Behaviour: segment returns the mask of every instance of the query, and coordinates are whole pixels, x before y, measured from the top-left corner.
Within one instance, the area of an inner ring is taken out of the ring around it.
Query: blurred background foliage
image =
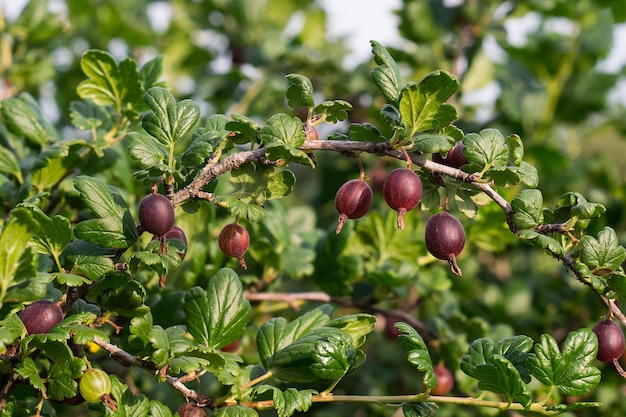
[[[550,333],[561,341],[570,330],[591,326],[606,310],[596,295],[569,276],[558,262],[517,241],[505,226],[503,213],[493,204],[482,208],[474,219],[459,216],[467,229],[467,244],[459,260],[464,277],[452,277],[447,266],[426,255],[422,232],[429,213],[412,212],[402,233],[395,229],[395,213],[385,206],[380,189],[382,177],[399,162],[371,156],[361,157],[377,197],[369,216],[350,223],[335,237],[334,194],[342,183],[358,176],[358,164],[345,156],[318,153],[318,168],[294,167],[298,180],[294,194],[267,207],[264,222],[248,225],[252,239],[247,271],[242,275],[245,285],[272,292],[323,290],[333,295],[349,297],[364,308],[398,309],[412,314],[430,334],[429,345],[434,358],[455,370],[471,339],[486,336],[494,339],[524,333],[536,340],[541,333]],[[623,244],[626,240],[626,70],[622,61],[626,13],[624,0],[479,1],[403,0],[395,12],[400,39],[388,48],[400,66],[404,81],[418,81],[433,69],[444,69],[458,75],[462,90],[452,99],[461,116],[455,124],[468,133],[490,126],[522,137],[527,160],[537,168],[546,206],[554,206],[564,192],[575,191],[608,208],[605,217],[592,223],[589,232],[594,234],[607,224],[616,229]],[[354,105],[349,122],[381,124],[378,113],[385,101],[371,81],[372,58],[344,67],[344,58],[349,52],[345,39],[328,37],[326,8],[315,0],[135,0],[30,0],[15,21],[0,16],[0,98],[5,99],[25,92],[35,97],[66,140],[79,134],[70,127],[68,105],[78,98],[75,87],[85,78],[79,66],[80,57],[89,48],[108,50],[119,60],[132,56],[141,65],[158,55],[165,57],[166,81],[177,99],[191,98],[200,104],[204,115],[242,113],[262,123],[272,114],[285,111],[285,75],[298,72],[312,79],[319,102],[325,99],[345,99]],[[177,224],[188,232],[189,252],[183,265],[169,276],[166,291],[156,290],[156,276],[141,277],[153,290],[151,298],[155,323],[177,325],[182,290],[205,283],[219,267],[237,265],[220,253],[214,240],[222,225],[232,220],[224,210],[203,205],[177,213]],[[335,393],[396,394],[419,391],[418,380],[380,324],[381,331],[370,338],[367,364],[352,378],[345,378]],[[127,142],[121,141],[92,171],[123,191],[131,206],[148,191],[131,178],[136,164],[126,155]],[[605,368],[601,385],[589,399],[603,402],[602,416],[622,416],[626,413],[625,382],[610,368]],[[359,415],[391,415],[391,408],[333,404],[313,407],[309,414],[330,416]],[[176,408],[180,399],[169,398],[138,370],[128,370],[137,387]],[[282,303],[256,304],[257,324],[273,314],[298,315]],[[495,411],[442,407],[438,416],[495,415]],[[322,139],[332,131],[347,131],[347,124],[320,128]],[[456,393],[472,394],[459,371]],[[245,337],[240,348],[244,354],[254,337]],[[509,202],[520,189],[502,190]],[[599,415],[595,409],[575,415]],[[31,153],[46,149],[30,144]],[[7,141],[8,132],[0,131],[0,140]],[[359,19],[357,11],[344,19]]]

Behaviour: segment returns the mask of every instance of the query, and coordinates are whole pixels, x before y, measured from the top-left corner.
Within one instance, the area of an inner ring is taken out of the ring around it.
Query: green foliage
[[[371,58],[344,69],[345,41],[326,37],[326,12],[313,0],[106,3],[97,8],[71,0],[62,16],[44,0],[32,0],[14,21],[1,16],[0,191],[0,381],[0,416],[99,414],[109,416],[172,416],[182,403],[198,404],[218,416],[254,416],[271,407],[279,417],[301,413],[390,415],[389,405],[401,405],[405,416],[474,415],[473,407],[495,408],[502,412],[622,416],[626,410],[615,394],[621,381],[610,367],[596,369],[597,337],[588,327],[601,315],[619,317],[626,290],[624,235],[624,109],[611,88],[623,80],[623,70],[609,68],[614,25],[626,18],[617,5],[592,2],[519,2],[503,9],[500,1],[468,2],[451,7],[441,1],[402,1],[397,11],[402,51],[371,40]],[[423,229],[430,214],[443,210],[459,213],[468,239],[458,261],[465,273],[462,279],[449,276],[447,265],[427,254]],[[387,171],[405,165],[419,173],[424,190],[420,207],[407,214],[403,232],[379,193]],[[137,227],[137,204],[150,188],[170,198],[177,221],[187,240],[143,237]],[[353,219],[336,235],[333,197],[342,183],[359,176],[375,189],[372,210],[361,219]],[[91,365],[110,374],[112,392],[102,403],[69,407],[60,403],[77,395],[78,381]],[[65,317],[45,334],[28,335],[19,315],[24,306],[42,298],[56,301]],[[221,252],[216,238],[223,226],[236,220],[246,227],[251,237],[246,270]],[[437,397],[434,364],[450,367],[457,381],[451,394]],[[460,141],[468,163],[457,169],[431,161],[431,154],[447,155]],[[163,29],[152,24],[153,7],[166,7],[171,19]],[[520,41],[511,36],[520,17],[536,24]],[[483,88],[496,85],[501,89],[492,101],[474,105],[472,97],[488,97]]]

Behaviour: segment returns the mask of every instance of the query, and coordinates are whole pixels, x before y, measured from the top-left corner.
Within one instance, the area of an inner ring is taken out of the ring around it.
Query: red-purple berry
[[[452,389],[454,385],[454,378],[452,373],[449,369],[442,365],[438,365],[434,368],[434,372],[437,379],[437,383],[435,387],[431,390],[430,394],[435,395],[447,395]]]
[[[428,250],[432,255],[439,259],[446,260],[450,263],[453,273],[460,276],[462,273],[456,262],[456,258],[464,248],[465,242],[465,234],[463,226],[457,218],[446,212],[442,212],[436,214],[430,218],[426,225],[425,232],[425,243]]]
[[[610,362],[621,357],[624,352],[624,348],[625,344],[624,335],[620,327],[616,323],[609,319],[604,319],[595,324],[592,329],[598,339],[598,350],[596,358],[603,362]]]
[[[340,232],[347,219],[356,219],[365,215],[369,210],[372,204],[373,194],[371,187],[362,180],[355,179],[347,182],[340,187],[336,194],[335,201],[335,206],[337,211],[340,215],[337,223],[336,233]]]
[[[404,217],[406,213],[414,208],[419,204],[422,194],[422,182],[418,175],[410,169],[404,168],[399,168],[394,170],[387,176],[383,185],[383,196],[385,200],[390,207],[398,212],[397,228],[401,231],[404,227]]]
[[[243,257],[249,247],[250,241],[250,237],[246,229],[237,223],[230,223],[222,229],[218,237],[218,244],[222,252],[226,255],[232,257],[237,258],[242,268],[246,269],[247,266]]]
[[[46,333],[63,320],[63,312],[58,304],[49,300],[40,300],[31,304],[24,309],[20,315],[20,318],[24,325],[29,335]]]
[[[173,206],[168,198],[158,193],[152,193],[142,199],[138,210],[140,223],[144,230],[159,237],[164,236],[174,225],[175,218]]]
[[[469,162],[463,153],[464,144],[460,141],[456,143],[455,147],[448,151],[446,157],[441,156],[439,153],[435,153],[431,156],[433,161],[441,164],[455,168],[459,168]]]

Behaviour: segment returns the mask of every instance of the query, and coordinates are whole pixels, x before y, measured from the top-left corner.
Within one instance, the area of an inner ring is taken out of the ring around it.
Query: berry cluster
[[[425,234],[425,242],[428,251],[435,257],[449,262],[452,272],[459,276],[463,273],[455,260],[465,246],[465,231],[460,221],[449,213],[445,211],[436,214],[430,218],[426,225]],[[383,196],[388,206],[397,212],[397,226],[400,231],[404,228],[404,218],[407,212],[418,206],[421,200],[423,188],[421,180],[417,173],[409,168],[397,168],[390,172],[386,177],[383,184]],[[372,204],[373,195],[371,187],[361,179],[349,181],[342,185],[335,196],[335,206],[339,216],[336,233],[341,231],[347,219],[357,219],[367,214]],[[468,162],[463,153],[463,145],[460,141],[448,154],[445,159],[438,154],[433,154],[433,161],[453,167],[459,168]]]

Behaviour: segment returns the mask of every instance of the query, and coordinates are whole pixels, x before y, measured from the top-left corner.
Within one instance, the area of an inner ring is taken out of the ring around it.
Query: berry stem
[[[462,276],[462,272],[456,261],[456,256],[453,255],[449,257],[448,262],[450,264],[451,270],[454,274],[458,276]]]

